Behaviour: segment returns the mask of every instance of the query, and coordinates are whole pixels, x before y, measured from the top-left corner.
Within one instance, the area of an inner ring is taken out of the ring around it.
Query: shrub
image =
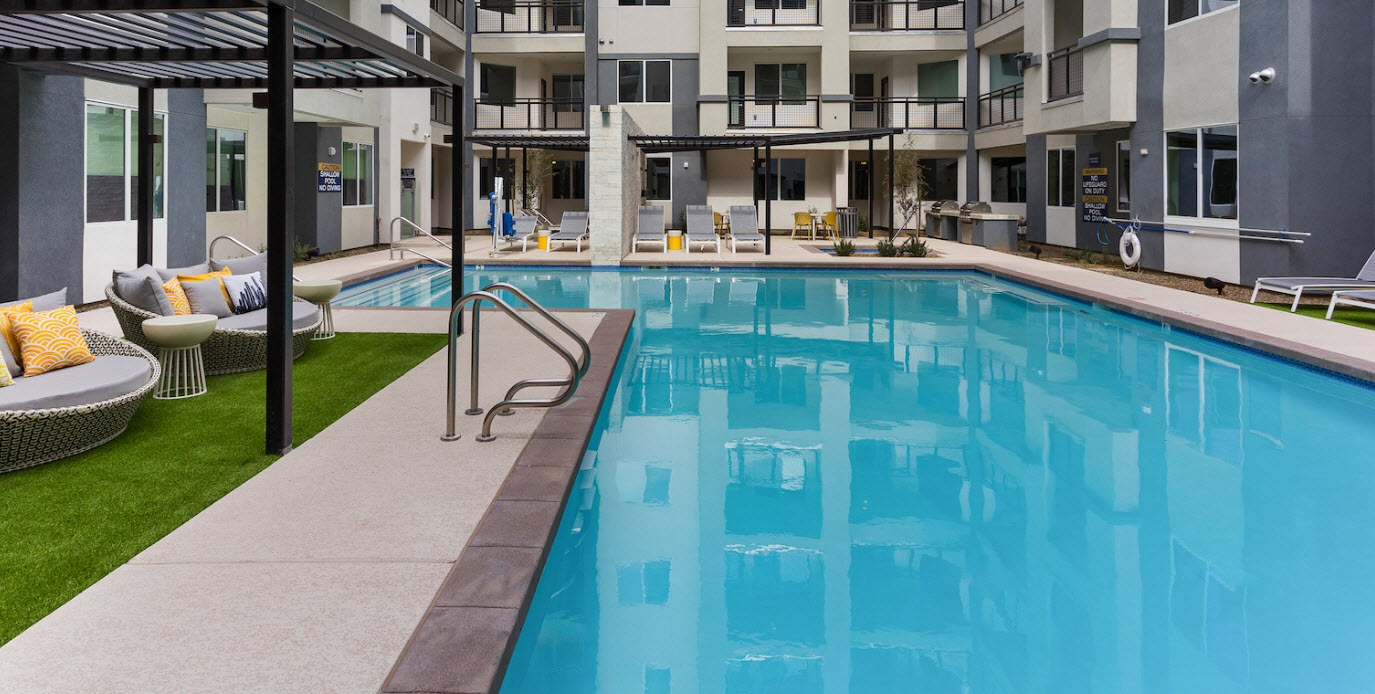
[[[834,245],[834,251],[837,256],[845,257],[854,255],[855,247],[852,241],[844,240],[839,240]]]
[[[913,235],[901,246],[900,251],[901,255],[917,258],[923,258],[929,256],[929,248],[926,243]]]
[[[882,257],[896,257],[899,253],[899,248],[892,242],[888,240],[880,240],[877,244],[877,254]]]

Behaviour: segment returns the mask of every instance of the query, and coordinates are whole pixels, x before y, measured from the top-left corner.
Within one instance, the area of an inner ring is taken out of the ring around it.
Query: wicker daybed
[[[94,366],[104,357],[116,356],[141,358],[148,362],[147,378],[129,392],[96,402],[38,409],[0,409],[0,473],[31,467],[81,453],[108,442],[123,433],[140,405],[159,380],[161,369],[156,359],[147,351],[133,344],[97,331],[83,330],[82,334],[96,360],[88,364],[60,370],[18,381],[31,380],[35,385],[60,374],[64,384],[79,380],[84,370]]]
[[[219,328],[201,345],[205,374],[210,375],[228,374],[265,369],[267,364],[268,344],[267,331]],[[104,288],[106,296],[124,333],[125,338],[151,351],[158,349],[144,336],[141,322],[158,315],[132,305],[120,298],[111,283]],[[301,357],[322,320],[321,312],[313,305],[296,299],[293,303],[294,314],[292,338],[294,359]]]

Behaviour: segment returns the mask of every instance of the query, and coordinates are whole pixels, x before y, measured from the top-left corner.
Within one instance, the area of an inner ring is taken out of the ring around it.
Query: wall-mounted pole
[[[267,202],[267,330],[268,336],[266,424],[266,450],[272,454],[284,454],[292,449],[292,361],[293,351],[292,328],[292,266],[294,250],[294,176],[293,162],[294,9],[271,2],[268,6],[268,27]]]
[[[140,87],[138,91],[138,127],[135,137],[137,156],[136,214],[137,218],[137,262],[139,266],[153,264],[153,229],[155,201],[154,143],[155,133],[154,88]]]

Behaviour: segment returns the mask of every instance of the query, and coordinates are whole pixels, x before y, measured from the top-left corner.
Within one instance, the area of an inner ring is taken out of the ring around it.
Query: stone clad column
[[[619,265],[630,249],[638,212],[642,182],[642,158],[638,147],[627,138],[644,133],[618,104],[589,109],[589,151],[587,156],[589,183],[587,194],[588,203],[591,259],[593,265]]]

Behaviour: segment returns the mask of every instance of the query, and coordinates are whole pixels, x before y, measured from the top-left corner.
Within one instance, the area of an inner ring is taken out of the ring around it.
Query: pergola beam
[[[147,46],[143,47],[76,47],[30,48],[0,47],[0,62],[20,63],[43,62],[104,62],[127,63],[158,62],[266,62],[268,58],[268,47],[210,47],[170,48]],[[346,46],[296,46],[294,60],[298,62],[364,60],[375,59],[376,55],[365,49]]]
[[[95,13],[128,12],[144,13],[200,11],[264,10],[265,3],[251,0],[0,0],[0,13],[14,14]]]

